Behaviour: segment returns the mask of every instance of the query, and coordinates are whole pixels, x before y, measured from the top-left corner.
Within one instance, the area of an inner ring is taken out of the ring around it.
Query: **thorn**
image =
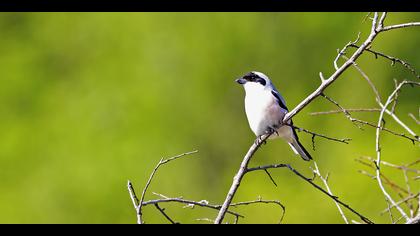
[[[375,159],[373,162],[374,163],[377,170],[380,170],[380,168],[377,163]]]
[[[315,139],[316,135],[314,134],[313,134],[311,139],[312,141],[313,152],[314,150],[315,152]]]
[[[322,72],[319,72],[319,75],[322,82],[326,81],[324,77]]]

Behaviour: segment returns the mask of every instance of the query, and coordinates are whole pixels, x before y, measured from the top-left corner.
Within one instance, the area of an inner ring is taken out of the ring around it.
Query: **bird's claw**
[[[277,136],[279,136],[279,134],[276,128],[270,127],[269,127],[267,131],[267,134],[271,134],[276,133]]]
[[[255,145],[260,145],[261,143],[265,145],[267,143],[265,139],[263,142],[262,137],[262,135],[259,135],[255,141]]]

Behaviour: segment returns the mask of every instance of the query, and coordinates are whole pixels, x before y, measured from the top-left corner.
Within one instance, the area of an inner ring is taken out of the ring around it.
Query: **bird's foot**
[[[269,127],[267,131],[267,134],[271,134],[276,133],[277,136],[279,136],[279,134],[277,130],[277,128],[273,127]]]
[[[261,135],[257,136],[257,137],[254,143],[256,144],[254,145],[260,145],[261,143],[265,145],[267,143],[265,139],[263,142],[262,137],[262,135]]]

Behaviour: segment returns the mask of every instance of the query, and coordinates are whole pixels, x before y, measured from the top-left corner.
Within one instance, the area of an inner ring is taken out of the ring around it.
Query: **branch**
[[[382,164],[386,166],[401,170],[411,172],[418,174],[420,174],[420,170],[406,167],[411,165],[404,166],[406,165],[398,165],[390,163],[385,161],[381,161],[381,165]],[[374,159],[368,156],[365,156],[361,158],[363,158],[373,162],[375,161]],[[412,163],[418,163],[420,160],[420,159],[414,162]]]
[[[291,111],[287,113],[283,119],[283,124],[287,124],[289,120],[299,112],[316,98],[322,94],[324,90],[337,80],[343,72],[347,69],[362,55],[363,51],[371,45],[373,41],[380,32],[381,31],[377,31],[376,26],[378,15],[376,12],[374,18],[372,22],[372,28],[370,33],[368,37],[346,62],[331,75],[328,79],[322,80],[321,85],[311,94],[307,97]],[[383,19],[381,18],[382,23],[386,15],[383,15]]]
[[[319,170],[318,165],[314,161],[315,168],[316,169],[312,171],[322,180],[322,181],[327,190],[330,195],[334,195],[333,194],[329,187],[328,182],[328,176],[330,175],[326,174],[328,175],[324,178],[321,174]],[[338,201],[334,201],[337,207],[339,212],[343,219],[346,224],[350,224],[349,223],[343,211],[340,206],[337,202]]]
[[[379,112],[382,110],[378,108],[350,108],[345,110],[348,112]],[[320,115],[338,114],[344,113],[343,112],[343,110],[333,110],[329,111],[315,112],[308,113],[313,116]]]
[[[294,129],[299,131],[299,132],[303,131],[304,132],[312,135],[312,145],[314,152],[315,150],[315,137],[320,137],[329,140],[343,143],[348,144],[349,144],[349,141],[353,140],[350,138],[343,138],[341,139],[329,137],[325,135],[318,133],[313,132],[306,129],[295,126],[290,124],[285,124],[288,126],[293,128]]]
[[[153,205],[163,214],[165,218],[173,224],[180,224],[170,218],[164,211],[165,209],[160,208],[158,204],[161,203],[168,203],[173,202],[185,204],[187,205],[183,208],[194,208],[195,205],[200,207],[207,208],[215,210],[220,210],[223,205],[214,205],[210,204],[207,200],[196,201],[183,199],[182,197],[174,198],[167,197],[161,194],[152,193],[162,198],[160,199],[150,200],[143,203],[143,206]],[[230,204],[231,207],[237,207],[246,205],[261,204],[271,204],[278,205],[282,210],[282,215],[280,219],[279,223],[283,220],[285,213],[285,207],[280,201],[276,200],[264,200],[259,196],[257,200],[239,202]],[[244,216],[236,212],[229,210],[228,209],[226,213],[231,215],[235,217],[235,221],[237,224],[238,218],[244,218]],[[211,222],[215,222],[212,219]]]
[[[396,205],[391,205],[386,209],[381,212],[381,214],[384,214],[385,212],[390,210],[396,206],[398,206],[411,200],[418,197],[419,195],[419,193],[418,193],[414,195],[409,195],[409,196],[397,202],[396,201]]]
[[[197,150],[185,153],[166,159],[162,158],[152,172],[144,188],[141,196],[140,201],[138,199],[136,195],[132,185],[130,181],[128,181],[128,190],[137,214],[137,222],[138,224],[142,224],[144,223],[142,219],[142,209],[145,195],[148,188],[155,174],[159,168],[163,165],[168,163],[169,162],[188,155],[194,154],[198,152]]]
[[[257,150],[258,150],[262,143],[263,143],[273,134],[271,133],[264,135],[256,140],[250,148],[244,158],[237,173],[233,179],[233,181],[230,189],[220,210],[216,219],[215,220],[215,224],[221,224],[230,205],[236,192],[240,185],[242,179],[246,173],[247,167],[251,159]]]
[[[404,61],[398,58],[391,56],[385,54],[371,49],[366,49],[365,51],[372,53],[375,57],[377,60],[378,56],[390,60],[392,66],[396,63],[398,63],[402,65],[408,69],[416,78],[419,78],[420,76],[419,75],[413,67],[411,67],[411,64]],[[350,47],[359,48],[359,46],[355,44],[352,44],[348,46]]]
[[[401,214],[407,222],[410,220],[408,216],[406,214],[402,209],[403,208],[399,207],[385,189],[382,182],[381,177],[380,179],[381,174],[380,170],[381,158],[380,136],[381,131],[383,116],[388,105],[392,102],[394,97],[402,87],[403,86],[408,84],[419,85],[420,85],[420,83],[409,81],[403,81],[398,85],[388,98],[384,105],[382,106],[382,110],[379,116],[378,121],[378,127],[376,130],[376,146],[375,144],[377,156],[376,161],[376,173],[378,184],[384,195],[389,202],[396,207],[396,208]]]
[[[279,225],[281,223],[284,217],[286,209],[284,205],[279,201],[275,200],[262,200],[261,196],[260,198],[259,196],[258,199],[253,201],[249,201],[234,203],[229,206],[231,206],[235,207],[239,206],[255,204],[261,203],[259,204],[274,204],[279,206],[282,210],[282,214],[279,221]]]
[[[420,224],[420,214],[418,215],[414,218],[406,222],[406,224]]]
[[[137,221],[140,225],[141,219],[141,217],[139,217],[139,210],[138,212],[139,201],[137,197],[134,189],[129,179],[128,182],[127,186],[133,205],[136,210],[137,216]]]
[[[411,23],[407,23],[395,25],[388,26],[381,29],[381,32],[387,31],[395,29],[410,27],[416,26],[420,26],[420,22],[409,22]]]
[[[196,206],[217,210],[218,210],[222,207],[219,205],[212,205],[207,202],[208,201],[203,200],[198,202],[196,201],[183,199],[181,198],[164,198],[162,199],[158,199],[146,201],[142,204],[144,205],[142,206],[153,205],[160,203],[176,202],[185,204],[188,206],[186,207]],[[227,213],[232,215],[236,217],[243,217],[241,218],[245,217],[241,215],[240,214],[233,211],[227,211]]]
[[[420,125],[420,120],[419,120],[411,113],[409,113],[409,116],[415,121],[417,125]],[[419,110],[420,112],[420,109]]]
[[[394,182],[388,178],[382,173],[380,175],[383,180],[386,182],[384,183],[388,185],[402,198],[404,198],[402,194],[402,193],[407,194],[408,194],[408,191]],[[356,161],[371,168],[375,171],[376,171],[376,161],[374,160],[372,161],[372,165],[371,163],[367,163],[360,159],[356,159]],[[362,174],[366,175],[371,178],[375,180],[376,180],[377,176],[375,175],[373,175],[364,171],[358,171]]]
[[[388,110],[385,110],[385,112],[396,120],[401,126],[407,130],[410,130],[410,134],[414,136],[414,138],[408,137],[406,134],[402,133],[398,133],[394,131],[388,129],[384,127],[382,127],[383,131],[385,131],[391,134],[404,138],[408,139],[412,142],[419,142],[418,135],[415,133],[406,125],[394,114],[391,115]],[[345,112],[342,110],[332,110],[330,111],[324,111],[312,112],[308,115],[315,116],[323,115],[340,114]],[[353,112],[379,112],[383,109],[375,108],[360,108],[352,109],[348,108],[350,109],[345,109],[348,113]],[[347,116],[348,119],[352,122],[361,123],[359,124],[367,125],[372,127],[377,128],[377,126],[367,121],[362,120],[355,118],[352,116]],[[413,116],[411,113],[408,115]]]
[[[406,125],[393,113],[387,109],[385,109],[385,112],[390,115],[393,119],[411,134],[414,138],[409,137],[403,133],[401,133],[401,134],[383,127],[380,128],[385,131],[394,135],[402,137],[408,139],[414,144],[415,142],[419,142],[419,136],[416,134]],[[369,122],[354,118],[351,115],[348,111],[331,98],[326,96],[325,94],[321,94],[321,97],[322,96],[332,103],[336,105],[346,116],[350,121],[354,123],[358,123],[370,126],[375,128],[379,128],[380,127],[376,125]],[[376,96],[376,100],[379,106],[383,107],[379,93],[377,89],[370,79],[369,78],[361,69],[356,63],[353,63],[353,66],[359,71],[363,78],[368,82]],[[342,57],[346,59],[347,60],[348,58],[343,55]],[[417,81],[412,83],[418,85]],[[360,126],[357,127],[361,128]],[[382,109],[379,110],[382,111]]]
[[[321,85],[301,102],[294,109],[287,113],[283,119],[282,124],[288,124],[292,117],[298,113],[320,95],[323,94],[324,90],[337,80],[344,71],[354,64],[357,59],[361,56],[364,51],[370,47],[373,41],[380,32],[389,30],[393,28],[384,28],[383,25],[386,15],[384,12],[378,22],[378,13],[375,13],[372,22],[371,32],[367,38],[346,62],[340,67],[337,66],[336,70],[327,80],[320,72]],[[257,142],[252,145],[245,156],[241,164],[239,169],[234,178],[232,184],[221,209],[215,221],[216,225],[222,223],[225,214],[240,184],[242,179],[247,171],[247,167],[251,158],[258,149],[261,143],[265,141],[271,134],[269,134],[260,138],[261,142]],[[340,52],[344,53],[344,49]]]
[[[247,172],[270,169],[275,168],[287,168],[302,179],[310,184],[317,189],[325,194],[332,199],[337,203],[349,210],[355,214],[360,217],[360,219],[369,224],[373,224],[373,222],[366,217],[359,213],[348,205],[338,199],[338,197],[334,196],[324,189],[313,182],[312,179],[306,177],[293,168],[288,164],[274,164],[276,165],[271,165],[261,166],[250,168],[247,169]]]
[[[353,63],[353,66],[357,69],[364,79],[368,82],[376,96],[376,100],[378,104],[382,109],[384,106],[382,102],[378,91],[376,87],[372,82],[370,79],[361,69],[356,63]],[[419,142],[419,136],[400,120],[394,113],[394,112],[389,111],[385,106],[385,112],[391,116],[398,124],[409,132],[414,138],[415,139],[409,138],[414,144],[415,141]],[[393,97],[400,91],[396,87],[395,91],[395,93]],[[417,82],[411,82],[412,85],[417,85],[418,87],[419,83]],[[407,136],[403,134],[401,135],[397,135],[407,138]],[[348,59],[344,56],[341,56],[346,59]],[[396,109],[394,105],[393,110]],[[391,132],[389,133],[393,133],[395,132]],[[397,87],[398,85],[395,86]]]
[[[303,131],[304,132],[312,135],[312,139],[314,142],[314,139],[316,136],[319,137],[329,140],[343,143],[348,144],[349,144],[349,141],[353,140],[350,138],[343,138],[341,139],[329,137],[325,135],[318,133],[313,132],[290,124],[286,124],[286,125],[291,127],[299,131]]]
[[[161,213],[165,218],[173,224],[178,224],[180,223],[173,221],[164,211],[166,210],[159,207],[158,203],[157,203],[153,205],[161,212]]]
[[[358,123],[357,125],[355,121],[355,120],[348,111],[337,102],[331,98],[325,95],[326,94],[321,94],[321,96],[328,100],[330,102],[337,106],[345,115],[350,121],[352,121],[353,124],[356,124],[356,126],[360,129],[362,129],[360,125],[359,127]]]

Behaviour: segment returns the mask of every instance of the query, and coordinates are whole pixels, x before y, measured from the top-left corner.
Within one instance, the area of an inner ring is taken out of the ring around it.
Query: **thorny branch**
[[[382,182],[380,169],[381,161],[381,152],[380,139],[381,127],[383,126],[382,119],[383,121],[383,116],[388,105],[393,101],[394,97],[399,90],[405,85],[411,84],[420,86],[420,83],[411,81],[402,81],[396,88],[389,96],[387,100],[383,106],[382,105],[382,110],[379,116],[378,121],[378,127],[376,131],[376,148],[377,158],[375,163],[377,168],[376,173],[378,184],[384,195],[391,204],[396,207],[397,210],[399,211],[406,221],[406,222],[410,221],[410,219],[401,207],[398,206],[393,199],[389,194],[384,187]]]
[[[257,198],[259,199],[252,201],[248,201],[233,203],[229,206],[236,207],[245,205],[258,204],[256,203],[265,204],[273,204],[278,206],[282,209],[282,213],[281,215],[278,223],[280,224],[282,221],[284,217],[286,210],[285,206],[279,201],[275,200],[264,200],[260,197]]]
[[[140,201],[138,199],[136,195],[133,187],[130,181],[128,181],[128,190],[130,194],[133,204],[136,210],[137,216],[137,223],[139,224],[143,224],[142,215],[142,208],[144,205],[144,198],[146,194],[146,192],[154,176],[157,171],[162,165],[166,164],[171,161],[175,160],[182,157],[197,153],[198,152],[197,150],[185,153],[166,159],[162,158],[152,172],[144,188],[141,196]]]
[[[303,128],[298,127],[294,125],[288,124],[286,124],[286,125],[291,127],[300,132],[304,132],[310,134],[311,134],[312,138],[312,142],[313,150],[315,150],[315,137],[319,137],[332,141],[340,142],[342,143],[349,144],[349,141],[351,141],[351,138],[340,138],[342,139],[337,138],[329,137],[323,134],[313,132]]]
[[[380,176],[383,180],[385,184],[391,187],[393,191],[397,193],[397,194],[402,200],[395,205],[399,205],[404,203],[413,211],[413,205],[409,202],[412,198],[413,195],[410,190],[403,187],[399,185],[387,177],[386,177],[382,171]],[[408,165],[404,165],[400,166],[383,161],[382,160],[382,165],[406,172],[416,173],[420,171],[416,169],[410,168],[410,164]],[[370,168],[374,171],[376,171],[376,162],[374,158],[368,157],[363,156],[355,160],[358,162]],[[367,172],[363,170],[359,170],[359,173],[363,174],[375,180],[376,180],[377,176],[373,174]],[[382,214],[387,211],[390,211],[390,209],[394,208],[394,205],[389,205],[387,198],[388,208],[380,213]],[[408,179],[406,179],[406,183],[408,183]]]
[[[395,202],[383,186],[382,177],[385,181],[385,183],[390,185],[393,189],[397,191],[403,189],[395,184],[385,177],[383,175],[380,170],[381,158],[381,149],[379,140],[381,131],[386,131],[395,135],[404,137],[410,139],[414,143],[419,141],[419,136],[415,133],[405,124],[397,117],[395,113],[395,109],[397,104],[398,95],[400,91],[403,86],[409,84],[413,86],[419,86],[420,84],[419,82],[409,81],[402,81],[401,83],[397,83],[394,79],[395,85],[395,89],[388,98],[384,104],[381,100],[378,90],[368,76],[362,70],[355,62],[353,65],[362,76],[368,83],[376,96],[376,101],[380,108],[380,113],[376,127],[376,142],[375,150],[376,148],[377,158],[375,162],[374,160],[375,165],[376,175],[375,177],[388,205],[391,204],[387,209],[391,215],[390,209],[395,207],[401,215],[401,218],[404,218],[408,223],[410,220],[410,218],[399,205],[395,203]],[[399,135],[394,132],[384,128],[384,115],[385,113],[391,116],[397,123],[414,137],[414,138],[409,137],[404,134],[399,134]],[[398,62],[405,66],[413,73],[418,77],[413,68],[412,68],[406,63],[398,59]],[[413,217],[413,207],[411,203],[404,201],[409,207],[411,215]],[[388,56],[384,56],[384,54],[377,54],[389,59],[392,58]],[[390,111],[387,107],[391,105],[392,102],[392,107]],[[345,60],[349,59],[343,55],[342,56]],[[349,116],[351,121],[353,121],[352,117]],[[401,193],[397,194],[402,197]],[[369,122],[364,121],[365,124]],[[393,220],[392,214],[391,219]]]
[[[326,175],[326,177],[323,177],[320,172],[320,171],[316,162],[314,162],[315,169],[313,171],[322,181],[323,182],[325,187],[330,195],[334,195],[333,194],[328,184],[328,180],[329,174]],[[339,212],[343,219],[346,224],[349,224],[349,222],[342,209],[341,208],[340,204],[336,201],[334,201],[337,207]]]
[[[272,165],[269,165],[261,166],[250,168],[247,169],[246,172],[250,172],[255,171],[264,170],[276,168],[287,168],[299,177],[310,184],[317,189],[325,194],[332,199],[338,204],[346,208],[355,214],[360,217],[360,219],[366,223],[371,224],[373,224],[373,222],[355,210],[347,204],[338,199],[338,197],[333,195],[319,186],[313,182],[313,179],[309,178],[306,177],[299,172],[291,166],[288,164],[276,164]]]
[[[171,161],[178,159],[185,156],[197,153],[199,151],[194,151],[185,153],[166,159],[162,158],[152,172],[143,190],[141,200],[138,199],[132,184],[129,180],[127,186],[132,202],[137,214],[137,224],[143,224],[142,217],[142,208],[149,205],[153,205],[170,223],[175,224],[180,224],[171,218],[165,211],[165,209],[160,207],[159,203],[178,203],[185,204],[184,208],[193,208],[196,206],[216,210],[220,210],[222,207],[222,205],[217,205],[211,204],[206,200],[197,201],[184,199],[183,197],[172,198],[164,195],[152,192],[160,198],[158,199],[144,201],[144,197],[157,171],[162,165],[166,164]],[[245,205],[260,204],[262,203],[267,204],[274,204],[280,206],[282,210],[282,214],[279,222],[281,222],[284,216],[285,212],[285,207],[280,201],[276,200],[264,200],[260,197],[256,200],[243,202],[233,203],[229,206],[236,207]],[[235,223],[237,223],[240,218],[244,218],[244,216],[236,212],[227,209],[226,213],[231,215],[235,217]]]
[[[411,64],[400,59],[392,56],[390,56],[380,52],[372,50],[373,49],[368,49],[364,50],[366,51],[373,54],[377,60],[378,57],[381,57],[391,61],[391,66],[395,65],[395,63],[398,63],[407,68],[416,78],[420,78],[420,76],[417,72],[411,65]],[[352,43],[348,46],[351,47],[358,48],[360,47],[355,44]],[[344,53],[341,55],[345,55]]]
[[[229,207],[238,188],[243,178],[247,171],[248,165],[255,152],[260,148],[261,144],[265,142],[273,133],[273,132],[266,134],[256,140],[250,148],[244,158],[237,173],[233,179],[233,182],[225,200],[215,220],[215,224],[221,224]]]
[[[378,108],[350,108],[345,110],[350,113],[351,112],[379,112],[382,110]],[[343,110],[333,110],[329,111],[315,112],[308,113],[313,116],[320,115],[340,114],[343,113]]]
[[[415,138],[412,138],[403,133],[400,134],[381,126],[381,129],[387,132],[410,140],[414,143],[419,141],[419,136],[414,132],[397,117],[394,112],[397,100],[394,98],[393,112],[385,108],[385,112],[389,115]],[[345,114],[348,119],[354,123],[358,123],[366,125],[373,127],[378,128],[378,126],[372,123],[358,119],[352,117],[348,111],[331,98],[328,97],[323,94],[320,94],[325,98],[337,106]],[[356,63],[353,63],[353,66],[359,71],[362,76],[369,84],[372,90],[376,96],[376,101],[381,108],[385,105],[381,102],[381,98],[378,90],[370,79],[361,69]],[[348,60],[347,56],[342,55],[342,57]],[[383,110],[379,109],[379,112]],[[397,92],[396,94],[398,94],[398,90]],[[413,82],[416,83],[418,82]]]

